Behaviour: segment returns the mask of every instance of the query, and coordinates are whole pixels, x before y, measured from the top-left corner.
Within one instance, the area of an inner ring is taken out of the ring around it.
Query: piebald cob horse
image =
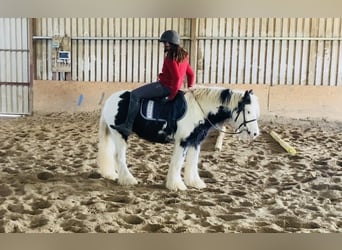
[[[198,172],[198,162],[201,144],[208,134],[209,130],[217,128],[228,122],[234,128],[234,132],[244,141],[250,141],[256,138],[259,134],[258,120],[259,116],[259,104],[257,96],[253,94],[252,90],[246,91],[215,87],[197,87],[180,93],[175,101],[167,103],[161,100],[142,100],[139,114],[134,122],[133,131],[140,137],[147,140],[162,143],[174,143],[174,148],[166,179],[166,187],[171,190],[184,190],[188,187],[200,189],[207,187]],[[101,175],[105,178],[114,180],[118,179],[118,183],[122,185],[134,185],[138,183],[128,168],[126,163],[127,137],[111,127],[111,125],[120,124],[125,119],[131,91],[126,90],[114,93],[107,99],[102,109],[99,127],[99,144],[97,160]],[[186,163],[184,167],[184,182],[181,175],[183,164],[186,158]],[[166,113],[171,115],[167,117],[160,117]]]

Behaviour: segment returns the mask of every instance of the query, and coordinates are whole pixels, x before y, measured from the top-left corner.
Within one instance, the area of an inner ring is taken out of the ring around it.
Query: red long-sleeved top
[[[178,91],[182,86],[182,85],[185,75],[187,76],[187,85],[188,87],[192,87],[194,83],[195,77],[194,78],[194,73],[189,63],[189,58],[187,57],[184,61],[180,62],[180,63],[167,57],[166,57],[163,64],[162,71],[159,75],[159,80],[162,84],[170,89],[170,95],[167,97],[171,100],[173,100],[176,95]]]

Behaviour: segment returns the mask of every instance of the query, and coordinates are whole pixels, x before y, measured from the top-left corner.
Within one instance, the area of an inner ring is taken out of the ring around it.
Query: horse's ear
[[[252,95],[253,93],[254,95],[253,90],[253,89],[251,89],[247,92]]]
[[[246,90],[243,97],[243,101],[246,103],[250,103],[251,98],[250,95],[250,91],[248,91]]]

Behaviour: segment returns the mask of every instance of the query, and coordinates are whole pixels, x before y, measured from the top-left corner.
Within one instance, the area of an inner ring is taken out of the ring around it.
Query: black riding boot
[[[140,103],[139,98],[138,98],[134,95],[131,94],[127,114],[126,120],[124,123],[117,125],[111,125],[112,128],[117,130],[124,135],[128,137],[132,131],[133,124],[137,114],[139,110]]]

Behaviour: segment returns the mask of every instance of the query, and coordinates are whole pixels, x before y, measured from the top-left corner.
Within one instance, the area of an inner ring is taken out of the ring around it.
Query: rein
[[[240,108],[235,108],[232,113],[235,111],[237,112],[237,115],[234,121],[236,122],[238,118],[241,113],[242,110],[243,114],[243,121],[237,129],[235,129],[235,132],[227,132],[218,127],[214,124],[207,118],[206,117],[204,118],[212,127],[221,132],[227,134],[232,135],[236,134],[240,134],[244,131],[245,131],[249,132],[247,128],[246,129],[246,124],[256,121],[258,119],[254,119],[246,121],[245,112],[245,108],[243,105],[243,108],[239,107]],[[205,114],[200,104],[197,100],[196,97],[191,90],[190,91],[194,97],[195,100],[203,114],[205,117]],[[243,125],[245,128],[241,130],[240,129]]]

